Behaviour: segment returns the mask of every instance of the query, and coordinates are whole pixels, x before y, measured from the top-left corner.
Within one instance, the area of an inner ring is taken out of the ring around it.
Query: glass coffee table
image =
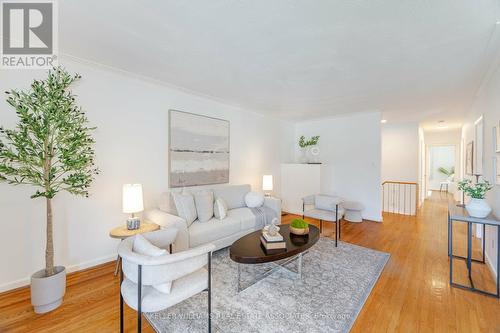
[[[298,279],[302,277],[302,255],[319,240],[320,234],[319,229],[313,225],[309,225],[309,235],[298,236],[290,233],[289,225],[279,225],[280,229],[279,233],[282,235],[286,244],[286,250],[267,253],[261,243],[260,238],[262,231],[260,230],[253,232],[242,237],[232,244],[229,251],[231,259],[238,264],[237,283],[237,291],[240,292],[271,274],[277,269],[284,268],[294,273]],[[272,268],[257,276],[249,283],[242,287],[242,265],[250,265],[265,264],[272,263]],[[296,272],[289,268],[289,266],[292,262],[296,262]]]

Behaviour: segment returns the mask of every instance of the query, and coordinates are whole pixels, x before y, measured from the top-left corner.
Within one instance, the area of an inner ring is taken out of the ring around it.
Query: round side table
[[[117,227],[111,230],[109,234],[109,237],[122,240],[135,235],[154,231],[159,230],[160,226],[158,224],[144,221],[141,221],[139,229],[132,230],[128,230],[126,226]],[[116,262],[114,275],[117,275],[120,263],[120,258],[121,257],[117,256],[117,260]]]

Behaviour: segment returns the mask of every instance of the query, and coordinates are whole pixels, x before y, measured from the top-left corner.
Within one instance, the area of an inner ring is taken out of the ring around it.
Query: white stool
[[[350,201],[345,201],[347,202],[342,202],[342,205],[345,210],[345,212],[344,219],[350,222],[362,222],[362,215],[361,213],[364,208],[363,204],[362,204],[358,202]]]

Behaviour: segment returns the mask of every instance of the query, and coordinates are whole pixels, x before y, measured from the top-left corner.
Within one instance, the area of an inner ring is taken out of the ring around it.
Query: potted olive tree
[[[31,278],[31,299],[36,313],[45,313],[56,308],[61,304],[65,292],[66,276],[65,267],[54,265],[53,224],[52,199],[63,190],[76,195],[87,196],[90,185],[98,171],[94,164],[94,141],[91,135],[93,128],[88,126],[88,121],[82,109],[75,104],[75,97],[69,89],[70,85],[81,77],[77,74],[71,75],[62,68],[55,68],[48,72],[48,77],[44,80],[34,80],[29,90],[23,91],[12,90],[7,92],[7,103],[14,108],[18,118],[18,125],[13,129],[0,128],[0,181],[15,185],[31,185],[36,189],[31,198],[44,198],[46,203],[46,235],[45,268],[33,274]]]

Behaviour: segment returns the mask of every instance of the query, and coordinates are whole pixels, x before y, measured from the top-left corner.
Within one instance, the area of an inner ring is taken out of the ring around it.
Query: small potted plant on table
[[[290,232],[295,235],[305,235],[309,234],[309,230],[308,223],[302,219],[295,219],[291,222],[290,227]]]
[[[494,187],[487,181],[479,182],[474,185],[470,179],[466,179],[459,182],[458,188],[468,195],[471,199],[465,206],[466,209],[470,216],[478,218],[484,218],[488,216],[492,210],[485,198],[486,193]]]

